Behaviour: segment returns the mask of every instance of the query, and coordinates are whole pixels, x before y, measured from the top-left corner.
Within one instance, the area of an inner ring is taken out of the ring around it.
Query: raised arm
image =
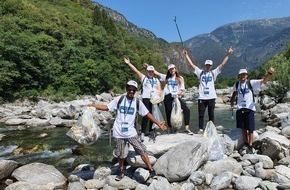
[[[221,69],[222,71],[223,66],[225,65],[229,58],[229,57],[233,52],[233,51],[232,47],[230,47],[227,52],[227,53],[224,58],[220,65],[218,66],[220,71]]]
[[[197,67],[193,62],[189,56],[187,51],[185,50],[183,50],[183,53],[187,60],[187,61],[191,67],[195,70],[196,66]]]
[[[130,67],[132,71],[134,71],[139,79],[141,79],[142,75],[142,73],[132,64],[131,63],[129,58],[124,58],[124,62]]]
[[[271,67],[268,69],[268,72],[266,76],[261,80],[261,83],[266,84],[272,75],[275,71],[275,69]]]

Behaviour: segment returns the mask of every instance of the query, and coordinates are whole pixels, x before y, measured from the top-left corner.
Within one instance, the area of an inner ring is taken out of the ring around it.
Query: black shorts
[[[249,109],[239,109],[238,111],[237,109],[236,116],[237,124],[237,128],[240,128],[245,129],[251,131],[255,131],[255,124],[254,111]]]

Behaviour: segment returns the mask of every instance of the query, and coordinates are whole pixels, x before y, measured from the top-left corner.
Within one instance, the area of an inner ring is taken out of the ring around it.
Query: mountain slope
[[[250,70],[257,68],[269,58],[278,53],[285,50],[286,46],[290,41],[290,34],[289,30],[290,24],[290,17],[284,18],[255,20],[232,23],[222,26],[218,28],[209,34],[205,34],[197,36],[185,41],[186,46],[201,66],[205,59],[212,59],[217,67],[226,52],[227,47],[232,46],[235,50],[234,55],[230,58],[229,63],[224,69],[224,74],[231,75],[235,75],[238,69],[247,67]]]

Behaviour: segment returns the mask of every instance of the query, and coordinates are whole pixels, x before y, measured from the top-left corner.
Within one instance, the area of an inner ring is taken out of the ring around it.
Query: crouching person
[[[142,142],[138,135],[135,127],[136,117],[137,111],[142,117],[146,116],[154,123],[158,125],[160,129],[164,130],[168,129],[167,128],[164,123],[157,120],[154,117],[148,110],[145,106],[142,101],[137,100],[134,96],[138,86],[136,81],[130,80],[126,85],[126,96],[120,96],[115,98],[107,105],[88,104],[87,106],[92,106],[99,110],[108,111],[112,111],[117,110],[116,118],[113,127],[113,135],[116,139],[116,156],[118,156],[118,160],[120,169],[120,173],[116,176],[115,180],[120,181],[124,176],[124,161],[127,155],[125,155],[125,147],[127,143],[131,144],[135,150],[137,154],[139,154],[144,162],[148,168],[150,173],[150,177],[154,177],[156,175],[153,169],[148,156],[145,145]]]

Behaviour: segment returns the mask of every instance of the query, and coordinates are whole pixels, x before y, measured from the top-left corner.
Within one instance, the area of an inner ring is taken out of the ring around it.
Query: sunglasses
[[[133,88],[128,88],[127,91],[130,92],[131,92],[131,91],[135,93],[137,89]]]

